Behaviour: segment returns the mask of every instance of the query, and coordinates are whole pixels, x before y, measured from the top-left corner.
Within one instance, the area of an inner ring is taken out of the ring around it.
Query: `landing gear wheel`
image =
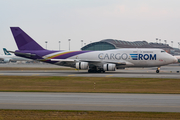
[[[156,73],[159,73],[159,70],[156,70]]]
[[[94,71],[90,69],[89,68],[88,73],[92,73]]]
[[[160,67],[158,67],[156,71],[156,73],[159,73],[160,71]]]
[[[103,70],[101,70],[101,73],[105,73],[105,71]]]
[[[105,71],[103,70],[98,70],[90,69],[89,68],[88,73],[105,73]]]
[[[90,69],[89,68],[88,73],[97,73],[99,71],[91,69]]]
[[[105,73],[105,71],[101,69],[102,70],[98,70],[98,73]]]

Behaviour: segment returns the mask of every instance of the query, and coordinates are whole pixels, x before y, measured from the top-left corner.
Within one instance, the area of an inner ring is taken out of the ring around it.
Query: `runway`
[[[0,92],[0,109],[26,109],[47,110],[83,110],[104,111],[138,111],[159,112],[180,112],[180,95],[172,94],[118,94],[96,93],[40,93],[20,92]]]
[[[119,70],[111,72],[101,73],[88,73],[87,71],[83,70],[79,71],[71,70],[18,70],[9,70],[7,71],[0,71],[0,76],[4,75],[7,76],[66,76],[83,77],[113,77],[136,78],[173,78],[180,79],[180,73],[172,72],[167,72],[161,71],[161,73],[156,74],[154,70]]]
[[[67,76],[86,77],[121,77],[140,78],[173,78],[180,79],[180,73],[176,71],[180,71],[180,66],[178,65],[170,65],[168,66],[162,66],[159,74],[156,73],[156,67],[148,68],[133,68],[119,69],[115,71],[106,71],[106,73],[88,73],[87,70],[5,70],[7,71],[0,70],[0,76],[4,75],[13,76]],[[17,64],[11,63],[9,64],[0,64],[0,67],[8,67],[23,68],[44,68],[42,69],[51,68],[57,68],[61,67],[61,66],[46,64]]]
[[[15,92],[0,92],[0,109],[25,109],[48,110],[78,110],[109,111],[131,111],[152,112],[180,112],[180,94],[118,94],[96,93],[47,93]],[[124,70],[119,70],[110,72],[102,73],[88,73],[87,70],[82,70],[78,71],[72,70],[0,70],[0,76],[6,75],[11,76],[67,76],[72,77],[70,76],[83,77],[122,77],[145,78],[173,78],[180,79],[180,73],[177,73],[177,71],[180,71],[180,66],[163,66],[159,74],[155,73],[156,68],[128,68]],[[31,65],[27,65],[26,63],[25,67],[34,67]],[[5,65],[5,64],[1,66],[5,66],[12,66],[10,65]],[[34,65],[35,68],[39,66]],[[39,67],[45,67],[43,65]],[[19,65],[14,65],[17,66]],[[57,67],[59,66],[54,66]],[[52,67],[48,65],[50,67]]]

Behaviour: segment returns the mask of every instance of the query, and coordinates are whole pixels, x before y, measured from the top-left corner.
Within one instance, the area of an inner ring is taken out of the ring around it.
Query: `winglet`
[[[43,48],[35,41],[28,35],[22,30],[20,29],[22,28],[16,27],[10,27],[11,30],[17,45],[18,49],[21,50],[44,50],[44,48]]]

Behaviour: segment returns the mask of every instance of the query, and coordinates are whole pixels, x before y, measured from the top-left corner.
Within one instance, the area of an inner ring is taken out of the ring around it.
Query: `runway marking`
[[[75,76],[75,74],[71,74],[73,75],[67,75],[70,76]]]
[[[40,74],[32,74],[32,76],[38,76]]]
[[[110,77],[114,75],[108,75],[105,77]]]

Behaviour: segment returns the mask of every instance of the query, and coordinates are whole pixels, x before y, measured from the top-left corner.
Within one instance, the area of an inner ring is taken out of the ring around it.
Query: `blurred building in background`
[[[120,40],[108,39],[104,39],[106,40],[102,40],[98,42],[95,42],[88,44],[81,48],[81,50],[88,50],[92,51],[107,50],[113,49],[126,48],[156,48],[163,49],[167,52],[173,55],[180,55],[180,49],[178,48],[174,48],[170,46],[168,45],[170,44],[158,43],[149,43],[146,41],[136,41],[132,42]]]

